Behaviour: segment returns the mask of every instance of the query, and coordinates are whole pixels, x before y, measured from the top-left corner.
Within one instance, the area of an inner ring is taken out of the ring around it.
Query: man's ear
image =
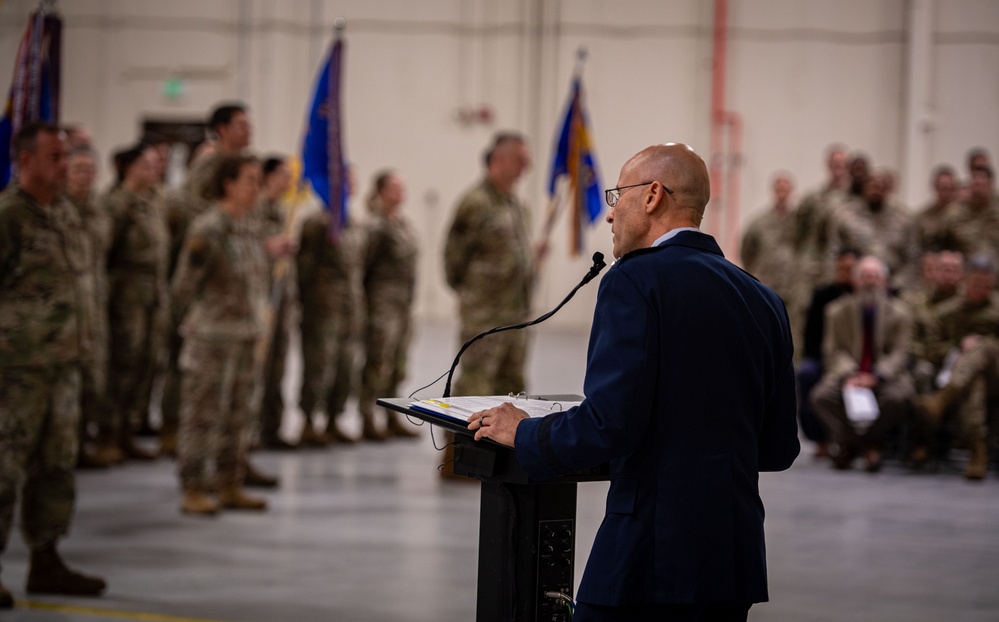
[[[644,208],[647,214],[650,215],[656,212],[660,207],[666,196],[666,193],[662,184],[658,182],[654,182],[646,193],[644,201]]]

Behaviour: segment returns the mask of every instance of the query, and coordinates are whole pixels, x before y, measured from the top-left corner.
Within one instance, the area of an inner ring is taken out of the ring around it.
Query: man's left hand
[[[484,438],[488,438],[496,442],[513,448],[517,429],[520,421],[529,416],[526,412],[513,406],[512,404],[507,402],[493,408],[475,413],[469,419],[468,429],[475,432],[475,439],[480,440]]]

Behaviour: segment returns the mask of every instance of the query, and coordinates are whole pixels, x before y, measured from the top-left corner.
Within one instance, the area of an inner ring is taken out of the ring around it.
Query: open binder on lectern
[[[467,424],[469,417],[476,412],[499,406],[504,403],[509,402],[528,413],[532,417],[543,417],[549,414],[566,411],[574,406],[578,406],[582,402],[576,401],[540,399],[520,396],[469,396],[465,397],[436,398],[413,401],[410,405],[411,409],[437,416],[459,423]]]

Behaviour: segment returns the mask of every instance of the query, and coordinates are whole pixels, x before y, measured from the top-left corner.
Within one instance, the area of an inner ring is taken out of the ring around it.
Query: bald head
[[[673,191],[672,197],[675,208],[695,211],[698,215],[698,225],[710,196],[710,185],[707,167],[703,159],[688,146],[680,143],[671,143],[648,147],[631,158],[625,167],[634,166],[637,173],[648,180],[658,180]]]
[[[612,225],[615,258],[630,251],[649,246],[659,237],[671,230],[683,227],[698,227],[710,196],[710,184],[707,168],[703,160],[687,145],[671,143],[646,148],[634,156],[622,167],[617,186],[626,189],[620,192],[619,203],[609,211],[606,219]]]

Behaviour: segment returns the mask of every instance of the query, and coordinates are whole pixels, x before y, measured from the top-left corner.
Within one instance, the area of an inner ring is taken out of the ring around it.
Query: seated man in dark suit
[[[611,479],[606,515],[597,535],[578,592],[575,621],[616,620],[746,620],[751,604],[768,600],[763,522],[765,513],[758,489],[759,471],[786,470],[798,454],[792,342],[785,305],[775,293],[725,259],[713,238],[697,230],[709,197],[709,177],[704,161],[684,144],[649,147],[625,163],[616,188],[606,191],[616,264],[602,278],[592,326],[582,404],[566,412],[532,419],[509,403],[472,416],[469,430],[515,448],[518,460],[533,478],[544,479],[609,462]]]

